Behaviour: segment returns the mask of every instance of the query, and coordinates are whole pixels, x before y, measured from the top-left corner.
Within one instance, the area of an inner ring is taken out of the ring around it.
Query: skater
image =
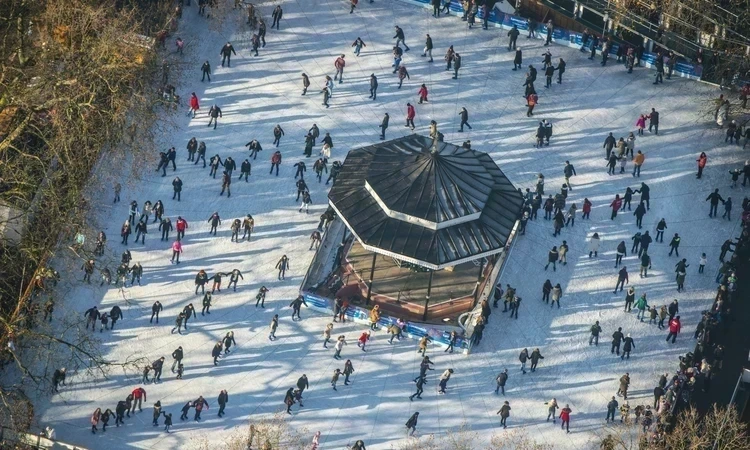
[[[280,280],[284,280],[285,278],[285,272],[290,268],[289,264],[289,260],[286,255],[282,255],[282,256],[275,266],[276,269],[278,269],[278,277],[276,277]]]
[[[426,40],[425,45],[422,56],[423,57],[429,56],[429,58],[430,58],[428,62],[433,62],[432,52],[433,48],[433,44],[432,39],[429,34],[426,34]]]
[[[594,234],[589,241],[589,258],[591,258],[592,254],[595,258],[599,256],[599,243],[600,245],[601,241],[599,238],[599,233],[594,233]]]
[[[556,410],[560,408],[559,407],[555,398],[552,398],[552,400],[548,402],[545,402],[545,406],[546,404],[548,408],[548,415],[546,420],[548,423],[550,418],[552,418],[554,425],[556,422]]]
[[[709,194],[705,201],[710,201],[710,208],[709,217],[714,217],[717,215],[718,203],[721,201],[723,204],[725,201],[719,193],[718,187],[713,193]]]
[[[450,379],[452,374],[454,373],[454,369],[447,369],[440,377],[438,394],[445,394],[446,392],[447,384]]]
[[[272,30],[275,26],[278,31],[279,29],[280,23],[280,19],[281,21],[283,15],[283,11],[280,5],[277,5],[272,14],[273,21],[271,26]]]
[[[611,400],[608,402],[607,407],[607,412],[606,423],[610,423],[610,418],[613,423],[615,420],[615,413],[619,405],[615,398],[615,396],[612,396]]]
[[[619,326],[618,330],[613,333],[612,337],[613,339],[611,347],[611,353],[616,353],[617,356],[620,356],[620,348],[621,342],[624,337],[621,326],[620,328]]]
[[[230,172],[225,170],[222,175],[222,189],[219,196],[223,196],[225,189],[227,192],[227,198],[231,198],[231,176]]]
[[[55,369],[52,378],[54,392],[58,392],[58,386],[65,386],[66,368]]]
[[[290,303],[289,307],[293,308],[292,319],[294,322],[296,314],[297,320],[301,320],[300,312],[302,304],[303,306],[308,307],[303,296],[300,294],[297,298]],[[283,275],[282,278],[283,280]]]
[[[177,239],[173,242],[172,247],[172,255],[171,262],[177,264],[181,263],[180,262],[180,255],[182,252],[182,247],[181,243],[179,239]],[[175,260],[176,257],[176,262]]]
[[[226,390],[221,390],[217,400],[217,402],[219,405],[218,417],[222,417],[224,415],[224,411],[227,403],[228,403],[228,394]]]
[[[265,308],[264,304],[266,293],[270,290],[263,286],[259,289],[258,295],[257,293],[256,298],[256,309],[260,303],[261,308]]]
[[[333,390],[337,390],[336,387],[336,385],[340,376],[341,372],[341,370],[337,368],[336,368],[331,379],[331,383]]]
[[[415,128],[414,122],[415,112],[415,108],[410,104],[412,103],[407,103],[407,105],[406,122],[405,127],[410,128],[413,132]]]
[[[408,420],[405,425],[407,429],[407,435],[409,436],[413,436],[416,430],[416,428],[418,421],[419,412],[415,412]]]
[[[468,112],[465,107],[462,107],[461,110],[458,115],[460,116],[460,125],[459,132],[463,132],[463,128],[465,124],[469,129],[472,129],[471,125],[468,122]]]
[[[231,43],[227,42],[222,48],[220,52],[220,56],[222,56],[221,66],[224,67],[225,60],[228,67],[231,67],[231,56],[233,53],[236,57],[236,53]]]
[[[345,363],[344,369],[342,373],[345,375],[344,384],[347,385],[350,383],[349,380],[350,375],[353,374],[354,370],[353,365],[349,359]]]
[[[357,37],[357,38],[350,47],[355,47],[354,52],[355,56],[360,56],[361,49],[365,47],[366,47],[366,45],[360,37]]]
[[[230,353],[230,349],[232,345],[237,345],[235,340],[233,331],[227,332],[222,341],[224,345],[224,356],[225,356]]]
[[[365,347],[371,336],[371,331],[369,330],[364,332],[363,332],[358,339],[357,344],[357,345],[363,352],[366,351]]]
[[[347,345],[344,334],[340,336],[338,336],[337,341],[334,347],[335,350],[334,359],[341,359],[340,355],[341,351],[342,350],[344,345]]]
[[[428,383],[427,382],[425,377],[424,376],[420,376],[415,380],[416,386],[416,392],[409,397],[411,402],[416,396],[416,398],[421,399],[421,395],[423,392],[424,384]]]
[[[509,37],[508,51],[515,50],[516,50],[517,46],[516,43],[517,39],[520,34],[520,32],[515,24],[511,29],[507,34]]]
[[[196,114],[199,109],[199,101],[194,91],[191,95],[189,102],[190,108],[187,114],[188,117],[192,113],[193,118],[195,118]]]
[[[222,117],[222,112],[220,108],[216,105],[214,104],[210,109],[208,113],[210,120],[207,126],[210,127],[213,123],[214,127],[214,131],[217,127],[218,123],[218,118]]]
[[[294,405],[295,401],[294,394],[294,390],[293,388],[289,388],[286,393],[285,397],[284,402],[287,407],[286,413],[291,414],[292,414],[291,409],[292,405]]]
[[[591,344],[594,343],[594,345],[598,346],[599,334],[600,334],[602,330],[599,324],[599,321],[595,321],[597,322],[590,328],[591,336],[590,334],[589,345],[593,345]]]
[[[196,400],[194,401],[192,406],[196,409],[195,410],[194,421],[198,421],[202,418],[200,416],[202,411],[204,408],[207,410],[209,409],[209,405],[207,401],[201,396]]]
[[[399,90],[402,86],[404,79],[410,79],[410,76],[405,66],[401,65],[400,67],[399,65],[397,72],[398,72],[399,84],[398,88]]]
[[[560,307],[560,299],[562,295],[562,291],[559,283],[555,285],[555,286],[551,291],[551,308],[554,307],[554,306],[556,302],[559,310]]]
[[[531,367],[530,365],[531,372],[535,372],[538,363],[540,359],[544,359],[544,356],[542,356],[539,349],[535,348],[530,357],[531,363]]]
[[[102,415],[101,408],[96,408],[96,409],[92,415],[90,421],[92,426],[91,429],[92,434],[96,434],[97,429],[98,430],[97,426],[99,423]]]
[[[570,433],[569,429],[570,415],[572,413],[572,409],[570,408],[568,404],[566,404],[564,408],[561,409],[561,412],[559,417],[561,420],[561,429],[565,428],[566,432],[566,433]]]
[[[273,144],[277,147],[279,146],[281,137],[285,134],[283,129],[282,129],[280,125],[277,124],[275,128],[274,126],[273,132],[274,138]]]
[[[503,396],[505,393],[504,388],[508,378],[508,370],[506,367],[496,378],[496,382],[497,384],[495,392],[496,396],[498,393],[498,391],[501,391]]]
[[[525,371],[526,363],[529,358],[528,350],[525,347],[521,352],[519,356],[519,360],[521,363],[521,369],[523,374],[526,374],[526,369]]]
[[[655,108],[652,108],[651,112],[646,118],[650,119],[649,120],[649,132],[651,132],[653,127],[654,135],[658,135],[659,119],[659,112],[656,111]]]
[[[505,401],[503,405],[500,409],[496,414],[497,415],[498,413],[501,417],[501,419],[500,423],[503,427],[505,430],[507,427],[507,418],[509,417],[511,408],[508,401]]]
[[[621,356],[621,359],[629,359],[631,351],[635,348],[634,340],[632,339],[630,334],[627,334],[623,341],[623,352]]]
[[[304,73],[302,73],[302,77],[303,89],[302,94],[303,96],[306,95],[307,89],[309,88],[310,84],[309,77]]]
[[[269,340],[275,340],[276,338],[275,334],[278,327],[278,314],[276,314],[272,319],[270,326]]]
[[[544,270],[547,270],[548,267],[551,263],[553,266],[553,271],[556,271],[556,264],[559,257],[559,253],[557,249],[557,246],[553,246],[553,247],[548,253],[548,263],[545,265]]]
[[[403,43],[406,52],[407,50],[407,53],[410,49],[406,43],[405,44],[405,39],[403,30],[398,26],[395,26],[395,34],[392,39],[396,39],[396,44],[394,45],[398,48],[400,43]]]
[[[619,387],[617,393],[618,396],[622,395],[625,400],[627,399],[627,392],[630,382],[630,380],[629,373],[625,373],[619,380]]]
[[[670,337],[674,345],[676,338],[680,331],[681,327],[680,316],[676,316],[669,321],[669,332],[666,341],[669,342]]]
[[[377,77],[373,74],[371,74],[369,80],[370,91],[370,95],[369,98],[376,100],[377,91],[378,85]]]
[[[385,134],[387,127],[388,129],[389,118],[389,114],[386,112],[379,127],[381,130],[380,140],[384,140],[385,138]]]

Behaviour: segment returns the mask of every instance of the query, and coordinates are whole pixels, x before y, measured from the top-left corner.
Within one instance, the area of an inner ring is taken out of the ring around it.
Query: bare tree
[[[82,257],[91,257],[82,248],[69,252],[66,244],[78,233],[95,236],[89,216],[89,202],[91,186],[107,182],[105,171],[97,169],[101,162],[114,167],[135,166],[135,175],[145,162],[153,161],[156,137],[165,121],[156,120],[168,115],[157,94],[162,67],[152,38],[175,23],[171,2],[142,2],[138,0],[125,0],[114,3],[79,0],[48,0],[44,2],[9,0],[0,4],[0,204],[14,208],[26,219],[19,243],[0,239],[0,263],[4,272],[0,280],[0,363],[4,369],[6,383],[0,391],[0,417],[10,417],[23,406],[19,388],[49,390],[51,373],[63,357],[72,371],[88,371],[98,377],[107,377],[115,370],[128,374],[142,361],[138,354],[119,362],[104,358],[98,340],[82,329],[82,317],[61,314],[63,296],[59,296],[53,327],[38,319],[45,300],[67,286],[49,266],[50,262],[79,267]]]

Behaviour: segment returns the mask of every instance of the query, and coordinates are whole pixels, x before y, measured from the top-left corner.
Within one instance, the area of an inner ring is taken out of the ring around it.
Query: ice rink
[[[407,438],[404,424],[414,411],[421,412],[417,435],[442,434],[465,423],[480,434],[477,449],[493,435],[516,431],[559,449],[593,448],[609,429],[604,423],[607,403],[625,372],[631,373],[630,406],[653,403],[652,391],[660,373],[674,370],[679,355],[693,348],[692,334],[701,312],[712,303],[720,243],[737,234],[744,188],[730,189],[729,170],[743,166],[740,148],[723,143],[724,134],[702,114],[719,89],[677,77],[653,86],[654,71],[638,67],[631,75],[613,57],[605,68],[577,50],[554,44],[549,47],[555,64],[561,56],[568,64],[562,83],[545,90],[541,65],[544,41],[519,38],[525,62],[538,68],[539,105],[528,119],[523,94],[524,70],[512,71],[514,53],[507,50],[507,30],[470,28],[455,15],[433,19],[428,10],[397,0],[362,1],[353,15],[344,0],[284,1],[280,31],[270,30],[272,3],[257,6],[269,25],[265,46],[255,58],[250,51],[250,34],[239,12],[221,27],[208,27],[195,4],[185,8],[178,34],[188,43],[184,54],[185,74],[176,87],[185,102],[194,90],[202,102],[198,118],[186,118],[187,105],[175,115],[180,127],[162,143],[177,148],[177,172],[169,168],[166,177],[149,170],[144,179],[123,185],[122,202],[112,205],[111,186],[97,186],[92,202],[109,238],[106,257],[113,272],[124,248],[117,237],[131,201],[162,200],[173,225],[179,215],[189,222],[181,265],[170,264],[170,243],[160,242],[156,224],[150,226],[145,245],[131,243],[128,247],[144,268],[143,285],[125,288],[126,302],[116,288],[66,282],[64,307],[82,312],[96,304],[102,312],[120,304],[125,316],[113,332],[98,333],[110,359],[167,357],[162,382],[145,386],[149,398],[143,409],[121,427],[91,435],[89,418],[96,407],[112,409],[139,385],[140,375],[116,373],[107,380],[70,375],[71,386],[37,405],[39,425],[55,427],[59,439],[94,449],[151,448],[191,448],[195,436],[206,436],[215,444],[248,419],[282,411],[284,394],[304,372],[311,382],[302,409],[295,405],[289,423],[309,436],[321,430],[321,449],[341,449],[361,438],[370,450],[397,448]],[[407,101],[417,107],[416,132],[427,135],[430,121],[436,120],[447,141],[458,145],[469,138],[474,149],[489,152],[517,187],[533,189],[538,172],[546,176],[545,194],[556,193],[563,182],[563,163],[569,159],[577,171],[568,200],[581,208],[585,196],[593,202],[591,217],[553,237],[552,223],[539,217],[516,242],[499,281],[513,285],[523,300],[517,321],[494,309],[482,343],[468,356],[432,347],[428,354],[435,363],[422,400],[409,401],[419,369],[416,340],[387,345],[385,332],[377,332],[366,353],[355,347],[356,338],[366,328],[357,324],[336,325],[334,335],[345,334],[350,342],[341,353],[355,368],[351,386],[329,387],[334,368],[344,368],[322,345],[322,332],[330,318],[302,308],[303,321],[292,322],[289,302],[295,298],[312,256],[309,238],[326,206],[326,187],[315,180],[310,157],[306,175],[313,202],[309,215],[298,212],[292,165],[303,158],[304,136],[313,123],[334,139],[332,160],[343,160],[348,150],[378,142],[380,120],[386,111],[392,116],[387,138],[402,136]],[[683,330],[675,345],[665,343],[666,332],[623,311],[624,293],[612,294],[616,280],[615,247],[625,239],[631,284],[657,307],[679,298]],[[639,278],[637,257],[630,255],[631,236],[638,230],[631,211],[610,220],[610,201],[644,181],[651,187],[651,207],[642,224],[654,236],[657,221],[666,218],[665,244],[652,243],[653,268],[646,279]],[[627,173],[608,176],[602,144],[609,131],[626,138],[639,115],[655,108],[661,113],[659,135],[637,136],[635,147],[647,156],[639,179]],[[229,272],[236,267],[245,275],[236,292],[215,293],[210,316],[201,316],[193,280],[198,270]],[[207,159],[216,154],[236,160],[231,199],[219,195],[222,177],[210,178],[208,168],[188,162],[185,147],[191,136],[207,143]],[[400,90],[391,67],[394,25],[403,27],[410,50],[402,60],[411,75]],[[710,219],[705,198],[715,188],[735,201],[733,220]],[[684,293],[676,292],[674,267],[679,258],[668,256],[668,241],[675,232],[682,237],[680,253],[689,263]],[[336,85],[328,109],[321,105],[324,76],[336,73],[332,63],[341,53],[346,55],[345,83]],[[626,362],[609,353],[609,336],[619,327],[634,337],[636,348]],[[570,435],[545,421],[547,400],[572,407]],[[255,138],[264,146],[248,183],[237,180],[239,166],[248,154],[243,145]],[[230,243],[231,221],[251,213],[257,225],[251,242]],[[181,406],[203,394],[211,406],[200,422],[178,420]],[[284,159],[278,177],[269,174],[274,125],[280,124],[286,133],[279,148]],[[544,356],[536,372],[522,375],[517,357],[522,348],[539,348]],[[214,368],[210,349],[229,331],[234,331],[237,347]],[[170,334],[176,315],[191,301],[199,312],[184,335]],[[176,422],[171,434],[151,425],[151,406],[157,399]],[[567,265],[544,271],[548,250],[566,240],[570,248]],[[560,310],[540,302],[546,278],[563,286]],[[445,69],[443,55],[450,44],[464,58],[457,81]],[[534,148],[536,126],[542,118],[554,123],[550,147]],[[169,372],[172,351],[181,345],[185,352],[183,381]],[[221,68],[219,50],[229,40],[237,51],[230,68]],[[505,397],[494,395],[495,376],[506,367],[510,370]],[[291,259],[286,281],[277,281],[274,266],[283,253]],[[446,395],[437,395],[437,379],[446,368],[455,369]],[[216,103],[224,112],[217,129],[207,127],[207,110]],[[420,57],[426,32],[434,39],[434,64]],[[589,328],[598,319],[603,330],[600,346],[588,346]],[[596,231],[602,240],[598,258],[589,258],[587,240]],[[217,237],[209,236],[207,219],[217,210],[223,220]],[[505,432],[496,413],[505,399],[513,409]],[[261,284],[270,288],[266,309],[255,308],[254,298]],[[158,299],[164,306],[159,325],[149,324],[151,304]],[[472,129],[458,134],[458,111],[466,106]],[[219,390],[230,393],[225,418],[216,417]],[[696,157],[705,150],[709,161],[702,179],[696,180]],[[181,202],[172,200],[171,180],[178,175],[184,183]],[[208,59],[213,67],[212,82],[200,83],[200,65]],[[369,99],[368,77],[374,73],[379,79],[377,102]],[[276,341],[266,339],[273,314],[281,315]],[[421,83],[429,87],[429,104],[416,105]],[[351,44],[359,35],[367,45],[357,58]],[[301,73],[310,75],[309,94],[301,96]],[[700,253],[709,255],[705,274],[697,274]],[[83,272],[63,271],[63,280],[81,280]]]

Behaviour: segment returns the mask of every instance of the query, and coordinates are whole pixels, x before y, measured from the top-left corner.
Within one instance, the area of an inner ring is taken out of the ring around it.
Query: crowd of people
[[[654,442],[662,439],[672,420],[675,404],[696,387],[708,392],[712,375],[721,369],[724,348],[716,339],[716,330],[726,325],[737,290],[736,265],[747,261],[750,250],[750,199],[742,202],[743,231],[739,239],[725,241],[719,258],[722,263],[716,281],[719,285],[713,304],[704,312],[692,338],[698,340],[694,351],[680,358],[679,369],[674,375],[662,374],[654,390],[654,403],[633,407],[633,419]],[[647,155],[634,147],[637,139],[656,139],[659,131],[659,112],[654,108],[638,116],[635,133],[623,129],[618,140],[612,131],[603,142],[604,156],[610,177],[626,173],[628,161],[632,162],[632,177],[639,183],[616,195],[610,205],[612,222],[636,199],[635,213],[637,229],[630,245],[623,240],[617,244],[614,265],[618,275],[614,293],[622,292],[630,280],[624,261],[628,256],[627,247],[645,279],[651,266],[652,243],[662,243],[668,220],[661,218],[653,241],[648,230],[641,234],[641,221],[650,211],[650,187],[640,179]],[[574,228],[579,205],[568,202],[568,195],[574,189],[571,180],[578,175],[573,164],[567,160],[562,170],[566,182],[545,199],[545,176],[539,172],[535,186],[520,193],[525,199],[518,232],[523,236],[529,223],[537,220],[538,209],[544,209],[544,219],[553,222],[553,237],[563,236],[567,227]],[[161,240],[172,252],[170,262],[179,265],[183,242],[190,238],[188,222],[179,215],[174,225],[165,212],[165,205],[160,198],[156,203],[131,201],[121,231],[121,245],[129,247],[129,236],[135,231],[135,243],[144,246],[149,225],[158,223]],[[678,298],[668,305],[648,305],[647,294],[629,285],[625,295],[625,313],[636,310],[636,320],[646,320],[667,332],[666,341],[674,344],[682,329]],[[201,319],[197,318],[196,309],[190,301],[179,313],[170,333],[186,331],[189,319],[207,320],[215,293],[221,293],[222,278],[229,277],[228,286],[236,290],[239,280],[245,280],[240,270],[235,268],[209,276],[203,269],[195,276],[195,295],[202,295]],[[222,157],[217,153],[206,162],[207,145],[193,137],[187,144],[187,163],[210,168],[208,176],[221,178],[220,197],[231,198],[232,177],[238,168],[231,156]],[[490,299],[481,301],[481,314],[474,327],[470,345],[479,346],[493,309],[503,300],[503,312],[517,320],[522,299],[514,287],[497,284]],[[146,390],[140,385],[112,408],[96,408],[90,419],[92,433],[105,430],[112,416],[117,428],[146,401]],[[377,305],[370,316],[370,329],[360,334],[356,346],[363,352],[372,345],[393,345],[394,337],[401,341],[406,324],[402,321],[381,328]],[[114,276],[106,266],[100,269],[102,284],[121,286],[142,282],[143,269],[126,248]],[[566,266],[570,246],[582,245],[590,258],[599,258],[601,238],[594,232],[584,245],[565,238],[549,251],[544,270]],[[632,423],[628,400],[629,372],[620,377],[617,392],[606,405],[606,423],[613,422],[619,410],[621,423]],[[328,167],[333,141],[329,131],[320,141],[322,147],[312,168],[319,185],[325,173],[329,175],[325,185],[336,181],[342,162],[335,161]],[[410,76],[403,62],[403,54],[409,50],[404,29],[395,26],[392,73],[398,75],[398,90]],[[420,373],[414,380],[416,391],[408,400],[421,399],[434,363],[426,353],[431,339],[423,335],[416,347],[421,356]],[[308,212],[312,199],[305,160],[296,161],[293,182],[301,211]],[[239,3],[235,7],[248,9],[248,24],[253,30],[251,44],[255,57],[266,44],[266,27],[255,6]],[[123,314],[118,306],[103,314],[94,306],[85,312],[86,328],[112,329]],[[612,335],[611,354],[627,360],[636,349],[635,339],[620,326]],[[321,92],[326,108],[334,94],[334,81],[343,84],[347,57],[343,53],[333,61],[334,77],[326,76]],[[251,214],[230,220],[231,242],[251,242],[255,221]],[[541,56],[546,89],[552,89],[552,79],[557,72],[557,84],[562,84],[567,63],[560,57],[555,67],[550,49]],[[590,50],[592,60],[601,42],[601,66],[607,65],[612,39],[584,31],[582,52]],[[532,116],[540,98],[535,87],[537,69],[530,63],[523,82],[528,117]],[[303,394],[310,386],[304,373],[286,392],[282,401],[290,415],[295,404],[303,408]],[[477,17],[483,18],[483,27],[487,29],[488,10],[484,2],[464,1],[462,19],[472,28]],[[262,150],[258,138],[245,144],[251,154],[239,165],[240,178],[252,187],[252,165]],[[569,434],[572,409],[567,403],[562,409],[554,397],[547,405],[547,421],[561,419],[561,428]],[[236,344],[233,331],[227,331],[211,348],[212,365],[218,365]],[[616,59],[630,72],[640,64],[644,49],[619,46]],[[709,217],[716,217],[719,203],[723,204],[725,218],[731,220],[732,198],[722,198],[717,187],[705,198],[710,204]],[[554,308],[564,296],[561,284],[547,279],[542,287],[542,301]],[[663,82],[664,65],[670,80],[677,58],[674,54],[657,53],[655,84]],[[142,384],[160,382],[165,358],[161,356],[143,367]],[[194,408],[193,421],[201,421],[201,412],[210,408],[207,400],[202,395],[182,406],[180,420],[188,420],[188,413]],[[332,320],[323,331],[325,349],[331,340],[335,321],[345,319],[348,303],[337,298]],[[178,172],[176,148],[160,152],[157,171],[165,178],[168,167]],[[533,373],[544,356],[538,347],[530,353],[525,347],[519,356],[521,375],[525,374],[528,360]],[[515,51],[513,71],[521,69],[524,57],[517,42],[520,32],[515,26],[508,33],[508,51]],[[172,425],[172,416],[158,400],[153,406],[153,427],[162,425],[167,433]],[[333,369],[330,384],[335,391],[341,374],[347,387],[355,370],[351,359],[346,359],[343,367]],[[445,54],[446,71],[453,71],[452,79],[458,79],[463,57],[451,45]],[[303,158],[310,158],[322,134],[315,123],[304,137]],[[320,245],[322,231],[336,216],[330,209],[321,215],[320,224],[311,236],[310,250]],[[536,147],[550,146],[552,122],[545,118],[536,130]],[[172,352],[172,372],[179,381],[185,372],[183,347],[179,347]],[[456,374],[455,369],[441,363],[438,394],[446,394],[449,380]],[[689,265],[685,258],[677,261],[674,271],[678,294],[682,290]],[[231,67],[231,57],[237,53],[229,41],[220,49],[221,66]],[[495,394],[504,396],[509,373],[506,368],[495,377]],[[434,18],[450,11],[451,0],[432,0]],[[218,105],[210,106],[208,126],[216,130],[223,113]],[[346,335],[338,335],[332,348],[333,358],[338,361],[347,343]],[[82,263],[83,281],[90,283],[97,263],[93,258]],[[464,106],[458,114],[458,132],[471,128],[468,111]],[[278,176],[282,158],[281,151],[273,151],[269,175]],[[598,321],[590,327],[589,345],[598,346],[602,328]],[[222,389],[217,395],[218,417],[224,416],[229,393]],[[300,311],[306,300],[301,296],[291,302],[292,320],[301,320]],[[284,254],[274,267],[282,281],[291,264]],[[180,202],[184,182],[177,176],[172,181],[173,201]],[[750,179],[750,161],[740,170],[731,172],[735,187],[740,174],[744,174],[742,186]],[[506,428],[511,409],[509,399],[499,409],[500,425]],[[415,105],[406,103],[405,126],[414,130]],[[422,57],[432,64],[433,38],[427,33]],[[217,211],[207,219],[214,237],[223,223]],[[429,102],[426,80],[420,80],[417,105]],[[420,413],[415,411],[405,424],[408,436],[415,433]],[[739,140],[741,127],[732,121],[727,128],[727,140]],[[590,220],[593,203],[585,197],[580,210],[582,220]],[[273,9],[271,30],[279,29],[283,13],[280,5]],[[676,232],[669,242],[670,254],[679,258],[680,236]],[[191,94],[189,116],[195,118],[201,107],[197,94]],[[108,240],[103,231],[97,239],[95,255],[102,256]],[[280,320],[276,313],[269,324],[269,340],[275,340]],[[374,73],[369,78],[370,99],[377,100],[378,79]],[[726,122],[725,99],[719,99],[716,121]],[[279,124],[272,131],[274,147],[279,147],[284,131]],[[65,385],[65,369],[59,369],[53,377],[55,388]],[[256,307],[264,308],[267,288],[263,285],[256,296]],[[212,80],[209,60],[201,65],[202,82]],[[379,126],[381,140],[385,139],[390,117],[386,112]],[[434,140],[444,139],[435,121],[430,122],[429,133]],[[352,44],[357,58],[367,46],[359,36]],[[150,322],[159,325],[160,302],[154,302]],[[551,43],[554,28],[551,21],[545,24],[546,46]],[[698,159],[698,180],[708,159],[703,152]],[[311,79],[302,73],[302,95],[306,95]],[[694,270],[703,273],[707,257],[704,253]],[[120,184],[114,185],[114,205],[120,203]],[[459,336],[453,332],[447,352],[452,352]],[[530,20],[529,38],[533,38],[538,25]],[[200,0],[198,6],[201,16],[210,2]],[[351,449],[366,450],[362,440],[355,442]],[[312,448],[319,446],[319,431],[313,437]],[[376,339],[377,331],[383,331],[390,339]],[[357,0],[351,0],[350,14],[356,12]],[[213,287],[206,293],[205,285],[211,281]],[[44,311],[52,316],[54,304]],[[745,131],[745,146],[750,136],[750,130]],[[176,238],[170,242],[170,232],[175,230]],[[728,252],[734,253],[729,261],[724,261]]]

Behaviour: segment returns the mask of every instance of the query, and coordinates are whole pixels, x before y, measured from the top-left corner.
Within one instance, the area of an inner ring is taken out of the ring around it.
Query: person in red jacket
[[[591,211],[592,205],[591,201],[588,200],[588,198],[585,198],[583,203],[582,212],[583,214],[582,219],[589,219],[589,216]]]
[[[346,55],[342,54],[335,60],[334,65],[336,69],[336,73],[334,77],[334,80],[339,80],[339,84],[343,84],[343,73],[345,65],[345,56]]]
[[[357,346],[363,350],[361,351],[366,351],[365,347],[370,338],[371,334],[371,333],[368,329],[368,331],[362,333],[360,337],[358,339]]]
[[[619,195],[618,193],[613,201],[610,205],[612,209],[611,220],[613,220],[616,216],[622,205],[622,200]]]
[[[182,253],[182,247],[181,243],[179,239],[178,239],[174,241],[172,245],[172,249],[173,253],[171,261],[174,262],[176,257],[176,264],[179,264],[180,253]]]
[[[418,92],[419,96],[419,102],[417,103],[421,104],[424,102],[428,102],[428,91],[425,84],[422,84]]]
[[[528,95],[527,100],[527,117],[533,116],[533,110],[536,105],[538,102],[538,97],[536,93],[532,92],[532,93]]]
[[[191,95],[189,102],[190,106],[190,109],[187,114],[188,117],[192,113],[194,119],[196,115],[196,113],[199,109],[199,102],[197,97],[194,91]]]
[[[680,316],[675,316],[674,319],[670,320],[669,325],[669,333],[666,339],[667,342],[669,342],[669,339],[672,338],[672,342],[674,345],[677,335],[680,331],[681,327]]]
[[[179,215],[176,223],[177,235],[177,240],[179,240],[183,238],[185,234],[185,230],[189,227],[187,221],[180,216]]]
[[[563,428],[566,429],[566,433],[570,433],[569,428],[570,415],[572,411],[568,404],[566,404],[564,408],[561,411],[559,418],[560,418],[562,422],[561,429]]]
[[[705,168],[707,161],[707,156],[705,152],[701,152],[698,159],[696,160],[698,164],[698,172],[696,178],[700,179],[702,176],[703,169]]]
[[[271,169],[269,172],[269,174],[273,173],[274,167],[276,168],[276,176],[278,176],[279,171],[279,167],[282,160],[282,156],[280,152],[281,151],[277,151],[272,155],[271,160]]]
[[[412,131],[415,129],[414,121],[413,120],[415,116],[415,108],[410,104],[412,103],[407,103],[407,107],[406,122],[405,127],[410,127]]]
[[[144,403],[147,399],[145,388],[139,387],[132,391],[133,401],[130,412],[135,414],[136,404],[138,408],[142,413],[142,400]]]

